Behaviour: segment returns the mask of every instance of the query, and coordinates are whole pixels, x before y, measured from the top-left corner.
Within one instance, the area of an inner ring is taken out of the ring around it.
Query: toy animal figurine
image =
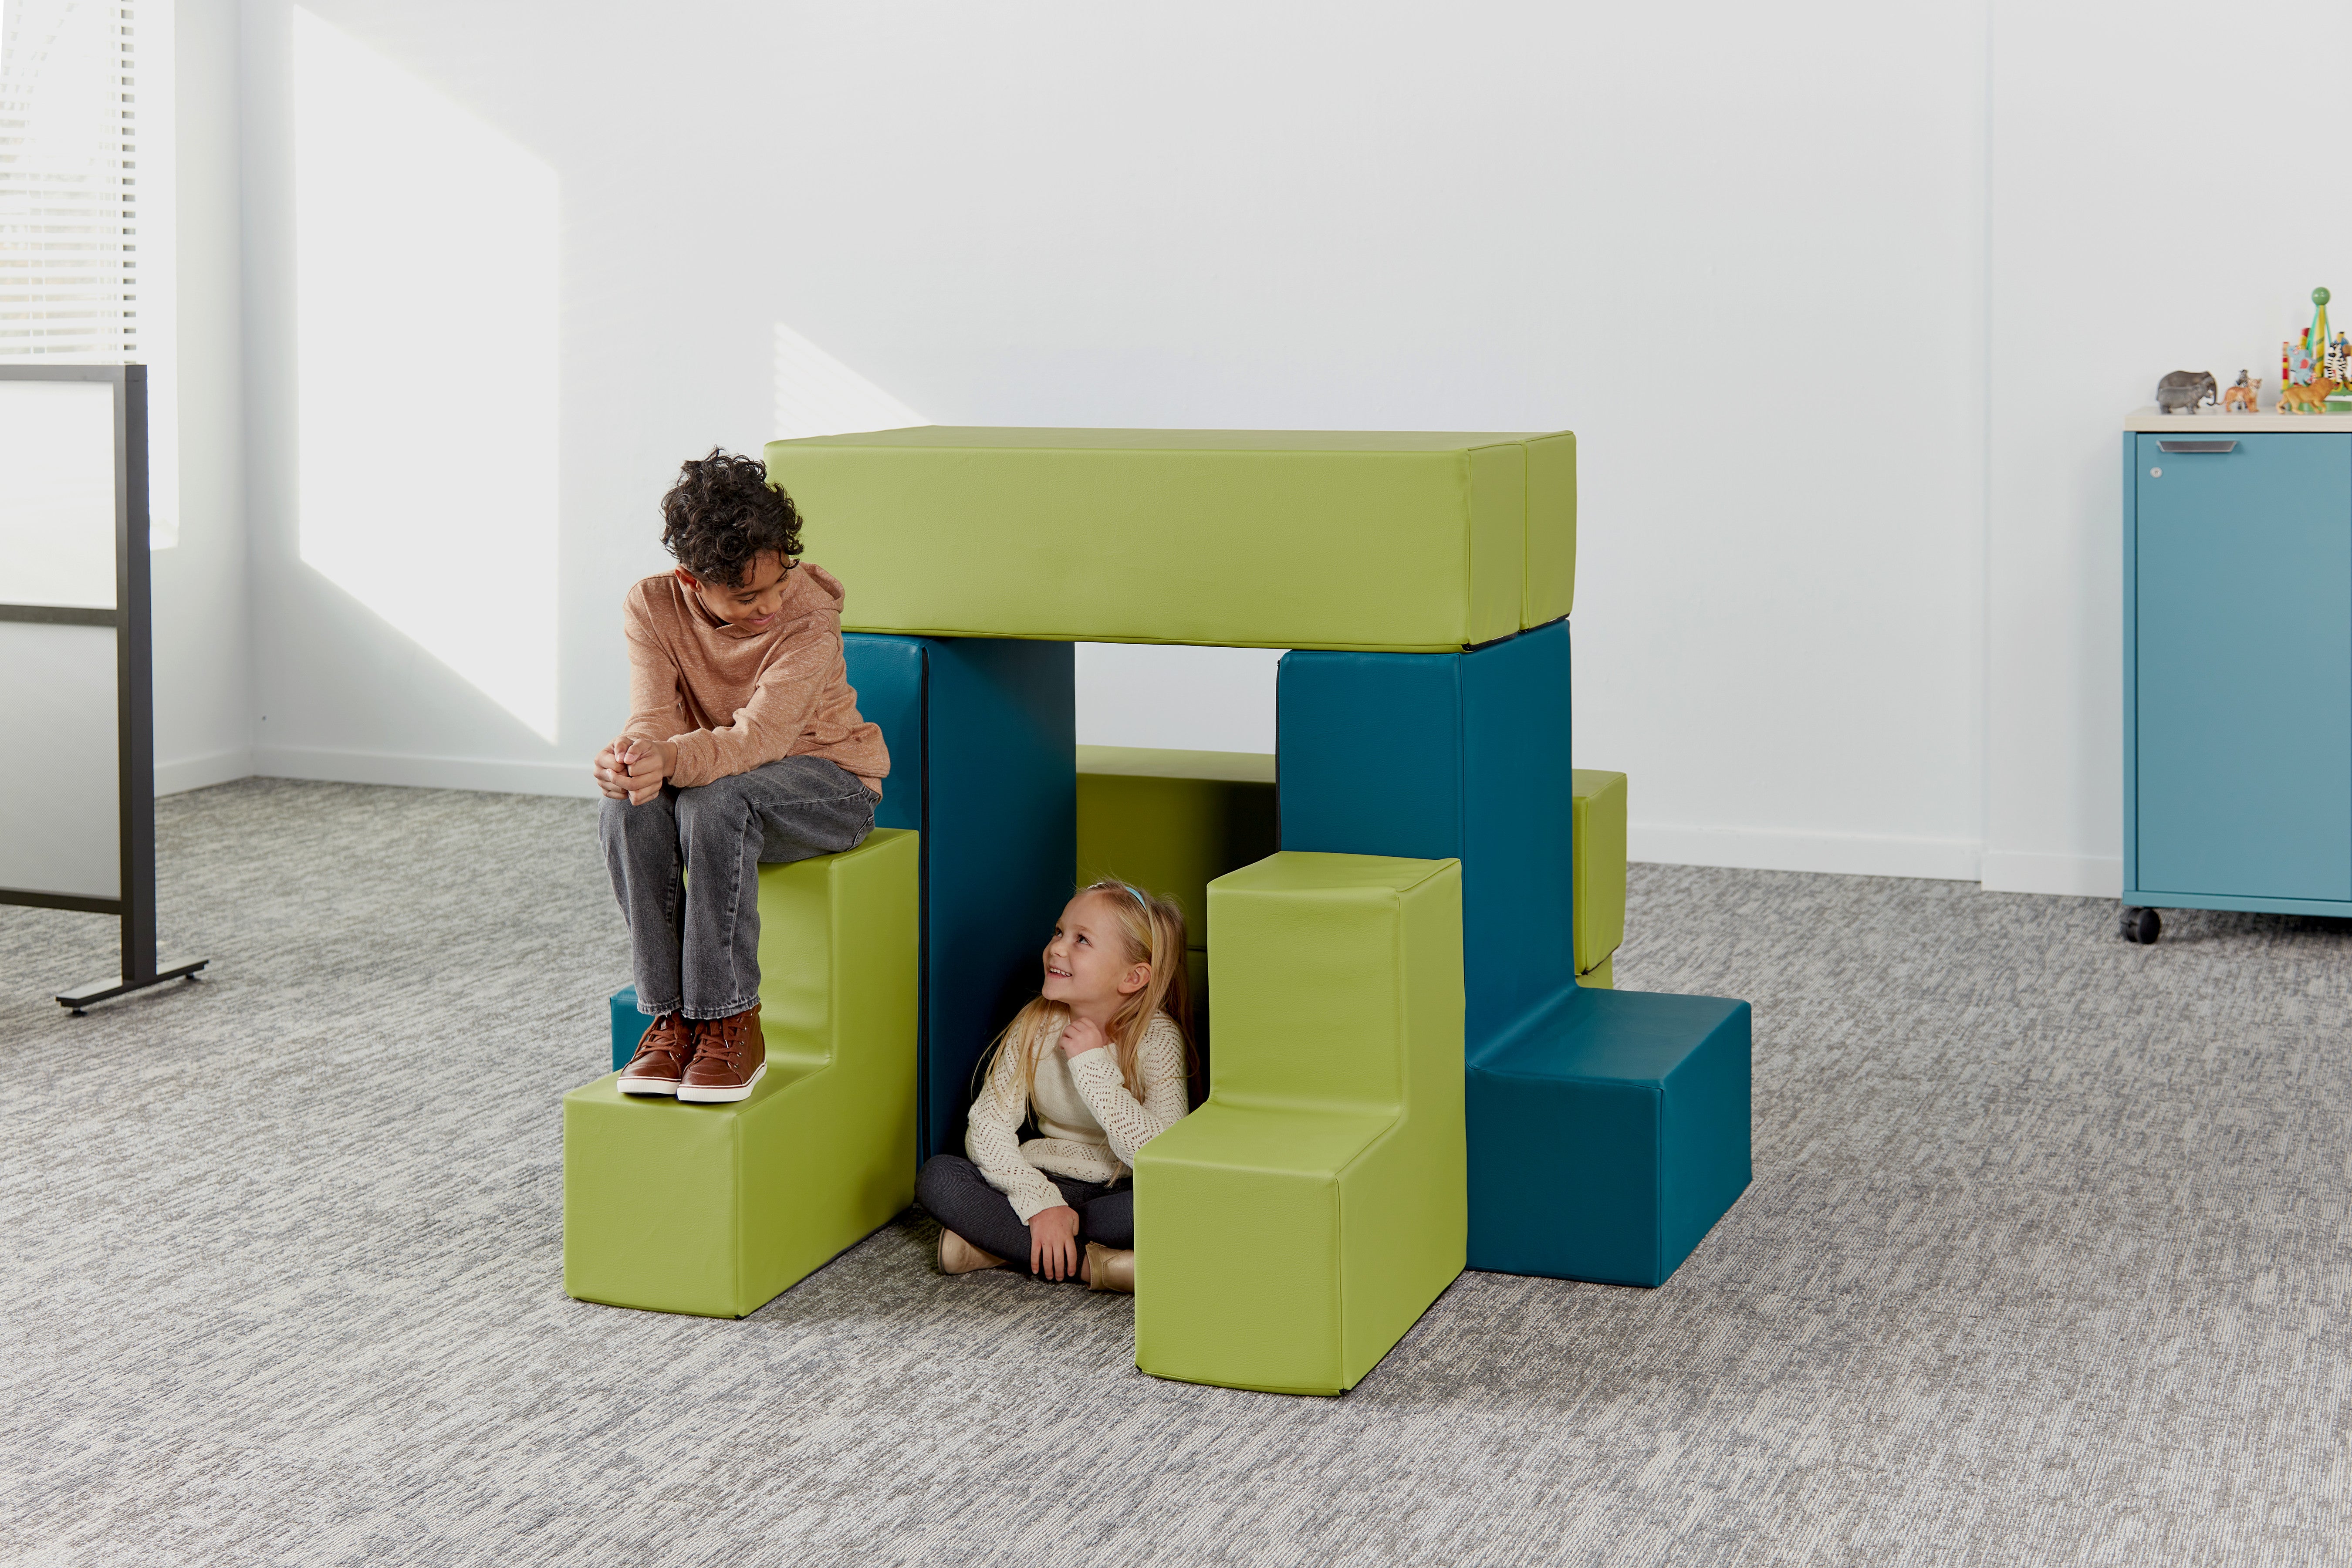
[[[2322,414],[2327,412],[2326,398],[2330,393],[2338,390],[2338,384],[2321,376],[2307,384],[2283,386],[2276,412],[2283,414],[2297,413]]]
[[[2222,412],[2241,411],[2251,414],[2259,411],[2259,389],[2262,384],[2262,378],[2250,378],[2248,371],[2242,370],[2236,383],[2223,393],[2221,405]]]
[[[2168,414],[2181,412],[2194,413],[2198,408],[2215,405],[2219,399],[2218,383],[2210,372],[2193,373],[2177,370],[2165,375],[2158,383],[2156,394],[2156,404],[2159,413]]]

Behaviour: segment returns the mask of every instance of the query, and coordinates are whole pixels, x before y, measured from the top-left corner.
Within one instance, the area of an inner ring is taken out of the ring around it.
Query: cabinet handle
[[[2224,454],[2233,451],[2238,443],[2234,440],[2160,440],[2158,446],[2161,452],[2168,454]]]

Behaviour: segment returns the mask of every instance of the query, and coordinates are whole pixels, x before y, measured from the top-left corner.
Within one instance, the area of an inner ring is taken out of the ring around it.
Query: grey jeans
[[[789,757],[696,787],[664,786],[658,797],[641,805],[605,799],[599,831],[615,892],[629,926],[639,1007],[650,1016],[679,1011],[695,1019],[720,1019],[746,1010],[759,1002],[757,865],[787,862],[853,849],[871,833],[877,799],[856,777],[828,759]]]

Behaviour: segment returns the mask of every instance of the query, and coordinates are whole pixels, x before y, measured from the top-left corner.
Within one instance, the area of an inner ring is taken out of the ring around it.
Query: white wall
[[[152,554],[156,788],[165,794],[252,773],[253,679],[242,463],[241,229],[236,6],[234,0],[176,0],[174,24],[179,522],[177,543]]]
[[[806,339],[887,396],[940,423],[1577,429],[1583,464],[1576,690],[1579,762],[1630,771],[1639,857],[1965,878],[2052,890],[2113,889],[2116,847],[2115,427],[2164,368],[2260,366],[2335,236],[2308,162],[2256,142],[2319,12],[2091,7],[1454,5],[774,5],[316,0],[313,15],[554,175],[559,226],[553,449],[515,452],[554,487],[556,558],[498,600],[557,653],[552,741],[301,559],[290,21],[286,0],[243,0],[248,491],[253,544],[257,760],[271,772],[490,787],[585,789],[580,766],[623,715],[617,599],[630,578],[662,567],[652,506],[679,459],[716,443],[751,451],[776,426],[780,342]],[[1272,745],[1268,661],[1202,650],[1089,650],[1082,668],[1082,740],[1240,749]],[[427,331],[454,379],[530,375],[515,344]],[[384,429],[383,464],[431,464],[462,443]],[[2150,157],[2161,115],[2183,103],[2190,138]],[[467,527],[505,526],[452,489]]]

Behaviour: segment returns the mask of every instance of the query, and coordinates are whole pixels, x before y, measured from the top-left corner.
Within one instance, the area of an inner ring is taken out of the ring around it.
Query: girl
[[[1137,1149],[1185,1115],[1192,1054],[1184,921],[1180,907],[1114,879],[1087,887],[1067,904],[1044,953],[1042,995],[1024,1007],[1002,1035],[985,1082],[970,1109],[965,1157],[939,1153],[919,1173],[918,1193],[926,1209],[942,1225],[939,1266],[950,1275],[998,1267],[1025,1255],[1029,1272],[1054,1280],[1082,1279],[1097,1290],[1133,1291],[1133,1189],[1126,1182]],[[1040,1136],[1023,1142],[1018,1134],[1033,1111]]]

